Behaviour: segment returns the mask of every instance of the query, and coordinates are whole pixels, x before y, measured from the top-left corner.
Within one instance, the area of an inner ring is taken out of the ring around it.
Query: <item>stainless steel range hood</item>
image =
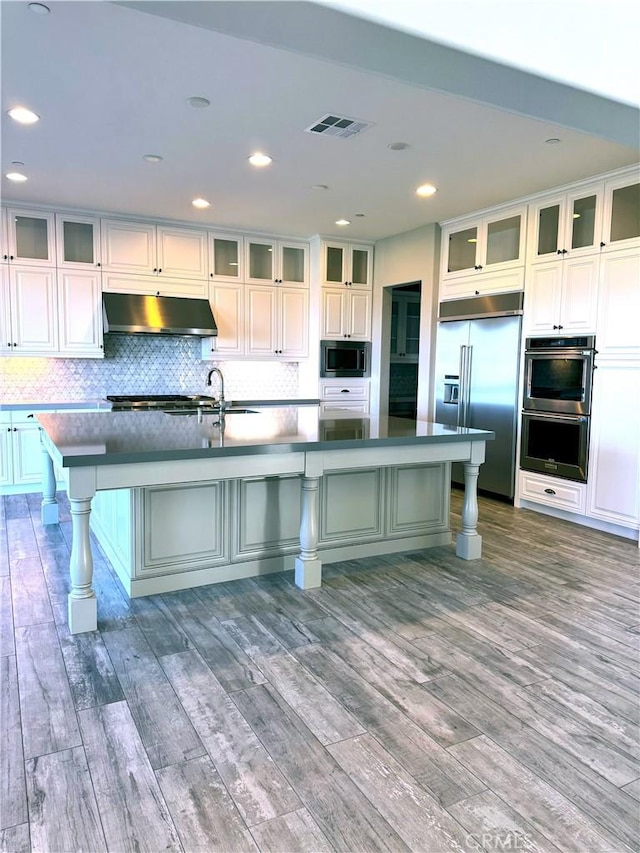
[[[103,316],[105,332],[119,332],[176,335],[188,335],[204,337],[217,335],[217,327],[208,300],[123,293],[103,293]]]

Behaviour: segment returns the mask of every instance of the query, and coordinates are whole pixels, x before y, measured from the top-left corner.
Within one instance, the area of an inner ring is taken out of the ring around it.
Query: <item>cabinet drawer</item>
[[[520,470],[520,495],[521,499],[544,504],[584,515],[586,504],[586,485],[584,484],[536,474]]]
[[[342,382],[320,382],[320,399],[327,402],[338,401],[345,403],[356,400],[361,401],[368,401],[369,397],[369,387],[368,382],[352,382],[348,381]]]
[[[331,402],[321,403],[320,410],[322,415],[323,414],[334,412],[343,412],[348,411],[361,414],[369,414],[369,405],[368,401],[346,400],[344,401],[338,400]]]

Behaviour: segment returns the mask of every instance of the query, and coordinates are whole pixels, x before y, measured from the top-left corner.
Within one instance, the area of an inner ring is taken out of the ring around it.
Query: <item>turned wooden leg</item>
[[[321,586],[321,575],[322,563],[318,556],[317,550],[318,536],[318,499],[319,477],[302,477],[302,507],[300,531],[300,541],[301,551],[295,562],[295,584],[304,590]]]
[[[458,534],[456,542],[456,554],[460,557],[467,560],[477,559],[481,557],[482,543],[482,538],[477,532],[478,511],[477,490],[477,484],[479,472],[479,465],[469,462],[464,462],[464,468],[465,490],[462,511],[462,531]]]
[[[70,498],[70,508],[72,520],[72,543],[70,565],[71,591],[68,597],[68,612],[69,630],[73,634],[97,630],[97,602],[92,586],[93,562],[90,544],[90,532],[89,523],[91,508],[91,498],[80,499]]]
[[[41,504],[41,521],[44,526],[58,523],[59,519],[59,509],[56,497],[56,482],[53,461],[47,450],[42,442],[42,433],[41,431],[42,469],[42,484],[43,498]]]

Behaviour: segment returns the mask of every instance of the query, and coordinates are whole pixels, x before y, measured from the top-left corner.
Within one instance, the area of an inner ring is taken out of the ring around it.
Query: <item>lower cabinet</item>
[[[349,411],[365,415],[369,413],[369,379],[322,379],[320,385],[321,413],[325,413]]]
[[[294,555],[298,554],[301,511],[301,478],[294,474],[223,481],[98,492],[93,501],[91,526],[129,595],[143,595],[293,568]],[[365,555],[367,546],[389,553],[449,542],[449,491],[450,467],[447,463],[325,472],[320,483],[318,549],[332,561]]]
[[[18,493],[33,490],[33,485],[42,482],[42,451],[40,441],[40,431],[33,412],[21,411],[8,412],[0,412],[0,485],[5,493]]]

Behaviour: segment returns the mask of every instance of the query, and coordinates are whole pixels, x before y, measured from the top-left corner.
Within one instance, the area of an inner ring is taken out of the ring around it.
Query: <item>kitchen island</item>
[[[213,413],[118,412],[39,415],[44,453],[43,524],[57,522],[54,465],[63,471],[72,515],[71,584],[68,614],[72,634],[97,629],[97,606],[92,584],[93,564],[90,540],[90,519],[94,502],[93,529],[130,596],[144,595],[294,567],[296,584],[304,589],[320,586],[322,559],[326,562],[447,544],[452,540],[449,522],[450,465],[454,460],[465,463],[465,497],[455,553],[465,560],[481,556],[481,538],[477,532],[477,476],[491,432],[388,417],[322,416],[316,406],[295,405]]]

